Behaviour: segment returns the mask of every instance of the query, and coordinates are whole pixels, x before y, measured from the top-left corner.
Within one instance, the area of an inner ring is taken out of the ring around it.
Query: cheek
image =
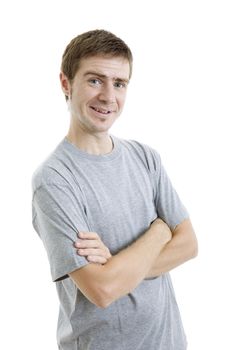
[[[87,85],[83,86],[80,90],[80,93],[83,99],[87,101],[92,99],[96,97],[98,93],[97,89],[93,88],[94,87],[86,86]]]
[[[88,86],[85,84],[81,84],[81,85],[77,87],[77,88],[73,90],[73,96],[78,103],[80,104],[84,104],[91,100],[92,99],[96,96],[96,91],[92,88]]]
[[[121,96],[118,101],[120,102],[118,103],[121,109],[122,109],[125,103],[126,98],[125,94],[124,96]]]
[[[79,95],[76,91],[76,94],[73,94],[72,98],[72,102],[73,108],[77,111],[84,111],[86,107],[88,100],[86,97],[86,96],[83,92],[80,94]]]

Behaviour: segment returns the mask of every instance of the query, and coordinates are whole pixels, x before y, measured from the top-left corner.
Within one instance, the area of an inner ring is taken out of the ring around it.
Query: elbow
[[[82,289],[81,291],[86,298],[94,305],[99,308],[105,309],[106,308],[114,301],[111,297],[107,290],[103,286],[99,287],[94,286],[96,287],[94,288],[93,288],[87,292],[84,292]],[[80,288],[78,284],[77,283],[76,285],[79,290]]]
[[[102,308],[107,308],[112,302],[116,300],[118,296],[116,288],[116,283],[114,283],[115,279],[111,278],[111,274],[108,273],[108,270],[105,271],[105,266],[100,266],[93,264],[91,264],[76,270],[69,274],[76,286],[80,291],[86,298],[90,302],[97,307]]]
[[[97,293],[96,293],[94,298],[91,301],[96,307],[104,309],[110,306],[116,299],[117,298],[114,298],[113,294],[110,288],[106,286],[101,286],[100,288],[99,286]]]

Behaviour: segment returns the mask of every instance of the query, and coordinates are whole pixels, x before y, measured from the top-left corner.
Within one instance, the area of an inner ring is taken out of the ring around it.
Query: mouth
[[[114,111],[112,110],[111,110],[99,107],[91,106],[90,107],[91,109],[98,113],[102,115],[107,115],[112,113]]]

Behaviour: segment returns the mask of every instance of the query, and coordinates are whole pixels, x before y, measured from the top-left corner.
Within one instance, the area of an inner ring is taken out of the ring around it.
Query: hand
[[[158,218],[151,224],[150,229],[154,232],[155,232],[160,235],[162,240],[164,243],[165,244],[169,242],[172,238],[172,233],[169,227],[162,219]]]
[[[95,232],[79,232],[78,237],[79,235],[79,240],[75,242],[74,246],[77,248],[77,252],[80,256],[84,256],[90,262],[94,263],[105,264],[110,257],[111,259],[111,254],[108,248],[104,244],[97,233]]]

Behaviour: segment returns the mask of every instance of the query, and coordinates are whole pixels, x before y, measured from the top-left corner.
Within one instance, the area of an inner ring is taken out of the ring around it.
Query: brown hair
[[[113,34],[105,30],[92,30],[79,35],[72,39],[66,48],[63,54],[62,59],[61,69],[71,83],[72,82],[79,68],[81,59],[88,57],[99,55],[103,55],[115,57],[118,56],[122,57],[128,60],[130,67],[130,78],[132,74],[132,67],[133,57],[131,51],[124,41]]]

